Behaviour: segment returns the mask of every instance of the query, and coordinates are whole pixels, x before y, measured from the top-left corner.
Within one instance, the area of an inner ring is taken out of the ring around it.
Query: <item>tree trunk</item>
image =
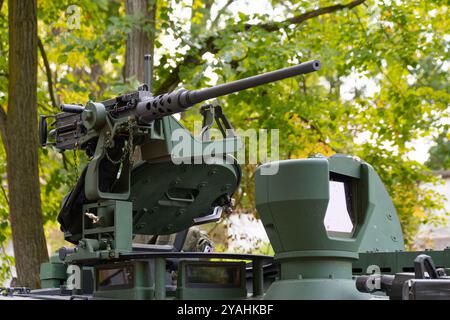
[[[145,25],[151,27],[152,32],[147,32],[140,27],[133,28],[133,29],[128,35],[126,45],[126,54],[124,76],[125,83],[134,75],[141,84],[144,80],[144,54],[151,54],[153,58],[154,51],[155,25],[156,0],[151,1],[145,0],[126,0],[126,14],[131,15],[144,14],[144,20]]]
[[[19,285],[34,288],[40,288],[39,273],[40,263],[48,261],[48,257],[42,219],[38,165],[37,112],[37,7],[36,0],[8,0],[9,24],[9,94],[6,130],[8,144],[7,149],[7,170],[10,218],[14,250],[15,262]]]
[[[153,70],[153,63],[155,31],[155,16],[157,8],[157,0],[147,1],[149,0],[126,0],[126,15],[132,15],[143,14],[144,23],[152,29],[151,33],[147,32],[141,28],[142,24],[132,30],[128,35],[126,45],[126,51],[124,71],[124,82],[128,82],[130,78],[134,76],[140,83],[144,83],[144,58],[145,54],[150,54],[152,58],[151,62]],[[136,147],[133,157],[133,161],[139,161],[142,157],[140,147]],[[149,78],[152,79],[152,73]]]

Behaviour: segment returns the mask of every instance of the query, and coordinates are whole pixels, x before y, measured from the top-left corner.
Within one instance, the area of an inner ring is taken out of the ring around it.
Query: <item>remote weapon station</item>
[[[40,141],[42,146],[51,145],[62,151],[76,149],[85,151],[89,159],[75,186],[63,200],[58,220],[65,237],[74,246],[62,248],[41,266],[41,290],[12,289],[5,293],[38,299],[373,299],[450,299],[450,282],[446,274],[450,265],[450,251],[405,252],[402,233],[394,206],[379,177],[369,164],[355,157],[340,155],[277,162],[278,172],[273,175],[264,175],[264,169],[274,163],[263,164],[255,172],[256,206],[275,253],[274,257],[261,255],[182,251],[188,230],[192,226],[218,221],[223,213],[232,209],[232,196],[240,184],[241,170],[233,155],[243,145],[220,106],[208,103],[200,108],[204,118],[201,138],[195,138],[172,116],[207,100],[283,79],[321,70],[321,63],[317,60],[208,88],[190,91],[184,89],[156,96],[152,96],[150,78],[150,57],[146,56],[145,83],[134,92],[101,102],[89,102],[84,106],[73,104],[61,104],[62,113],[40,117]],[[158,236],[176,234],[173,244],[140,244],[133,240],[137,235]],[[223,140],[210,140],[209,130],[215,121],[223,136]],[[177,152],[177,140],[173,137],[183,137],[190,147],[188,152]],[[47,119],[53,119],[52,128],[47,128]],[[206,150],[216,151],[205,159]]]

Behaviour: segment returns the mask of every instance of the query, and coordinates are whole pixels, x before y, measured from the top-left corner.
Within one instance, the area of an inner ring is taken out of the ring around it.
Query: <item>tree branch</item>
[[[397,82],[393,81],[391,78],[380,65],[382,63],[375,63],[375,65],[378,70],[390,83],[396,90],[399,95],[404,99],[405,99],[405,97]],[[363,32],[366,39],[367,39],[366,46],[370,47],[372,51],[373,50],[373,46],[371,42],[369,40],[367,35],[368,33],[359,16],[355,11],[354,15],[356,16],[361,29]]]
[[[9,199],[5,189],[3,186],[2,181],[0,181],[0,185],[2,192],[2,193],[7,204],[9,207]]]
[[[220,49],[213,43],[220,34],[232,32],[242,32],[242,30],[238,30],[233,26],[231,27],[217,32],[217,33],[206,38],[203,46],[199,49],[194,50],[187,54],[183,60],[174,68],[170,74],[160,85],[155,91],[155,94],[160,94],[173,90],[181,81],[179,74],[181,67],[190,64],[199,65],[203,61],[199,58],[206,52],[217,53]],[[248,31],[254,28],[261,28],[268,31],[272,31],[279,30],[288,24],[294,24],[298,25],[310,19],[323,15],[339,11],[345,9],[351,9],[365,2],[367,0],[355,0],[346,4],[340,4],[316,9],[288,19],[282,22],[274,23],[250,24],[246,25],[244,31]]]
[[[226,10],[235,0],[228,0],[226,4],[219,10],[214,20],[212,21],[211,26],[212,29],[217,26],[217,24],[221,16]]]
[[[178,64],[172,71],[169,75],[161,84],[155,91],[155,95],[157,95],[168,92],[172,91],[181,81],[179,74],[181,67],[190,64],[199,65],[203,61],[199,58],[207,52],[217,53],[219,49],[214,44],[215,37],[210,36],[205,42],[205,45],[197,51],[195,53],[187,54],[183,60],[183,61]]]
[[[367,0],[355,0],[351,2],[346,4],[339,4],[321,8],[304,13],[285,20],[281,22],[266,23],[260,24],[246,24],[245,26],[246,30],[248,30],[255,27],[264,29],[267,31],[274,31],[278,30],[287,25],[293,24],[297,25],[303,23],[303,22],[312,18],[331,13],[345,9],[350,9],[361,4]]]
[[[39,36],[38,38],[38,47],[41,54],[41,56],[43,60],[46,72],[47,81],[48,85],[48,89],[50,97],[52,104],[52,106],[56,109],[58,108],[54,94],[53,88],[53,84],[52,75],[48,59],[42,42]]]
[[[2,139],[6,151],[7,153],[8,147],[7,132],[6,128],[7,122],[6,124],[7,119],[7,115],[5,110],[4,110],[3,106],[0,105],[0,135]]]
[[[334,147],[329,143],[326,142],[326,137],[322,132],[320,128],[310,120],[299,114],[298,113],[299,118],[305,123],[310,126],[310,128],[314,130],[319,136],[320,137],[316,140],[319,142],[329,147],[336,153],[342,153],[342,151]]]

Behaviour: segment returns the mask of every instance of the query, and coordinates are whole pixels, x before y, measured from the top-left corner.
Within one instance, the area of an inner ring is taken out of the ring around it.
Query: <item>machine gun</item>
[[[184,165],[175,165],[173,160],[178,156],[172,153],[175,145],[171,134],[177,130],[188,132],[172,115],[186,110],[197,104],[207,100],[287,78],[316,71],[321,68],[320,62],[316,60],[232,82],[198,90],[180,90],[155,96],[151,94],[149,59],[146,55],[146,82],[133,92],[100,102],[89,101],[85,106],[74,104],[61,104],[61,114],[41,116],[39,128],[41,146],[51,145],[62,151],[78,149],[85,151],[90,160],[70,194],[65,198],[58,219],[65,234],[65,239],[86,249],[85,253],[91,254],[101,249],[131,251],[131,234],[157,235],[170,234],[185,230],[191,226],[218,220],[223,209],[230,208],[232,195],[238,186],[241,175],[240,167],[230,154],[240,149],[240,139],[235,136],[230,123],[219,106],[210,105],[201,108],[205,119],[205,131],[209,128],[211,119],[215,119],[224,136],[223,141],[199,140],[189,135],[192,152],[178,157]],[[192,164],[190,160],[202,157],[204,148],[220,144],[222,151],[214,153],[214,157],[227,159],[226,163]],[[138,163],[132,156],[136,147],[140,148],[141,159]],[[54,118],[53,128],[48,131],[47,118]]]
[[[119,136],[127,135],[142,136],[148,134],[147,129],[151,129],[155,120],[181,112],[185,111],[195,105],[204,101],[280,80],[287,78],[320,70],[321,66],[320,61],[314,60],[294,66],[239,80],[232,82],[198,90],[188,90],[182,89],[172,92],[153,96],[149,90],[150,84],[143,84],[138,91],[119,96],[115,98],[97,103],[91,101],[85,106],[73,104],[61,104],[62,113],[49,117],[55,117],[55,129],[49,133],[55,141],[52,145],[61,150],[66,150],[78,148],[85,150],[90,156],[95,153],[96,144],[95,140],[102,134],[102,130],[106,127],[109,131],[110,142],[117,138],[115,134]],[[40,122],[40,142],[42,146],[47,145],[47,125],[46,120],[49,116],[41,115]],[[128,126],[132,122],[132,127]]]
[[[404,272],[393,274],[384,274],[376,273],[369,275],[361,275],[356,278],[356,286],[359,292],[372,293],[382,292],[392,300],[450,300],[450,279],[443,268],[436,268],[432,258],[425,254],[420,254],[414,260],[414,265],[413,272]]]

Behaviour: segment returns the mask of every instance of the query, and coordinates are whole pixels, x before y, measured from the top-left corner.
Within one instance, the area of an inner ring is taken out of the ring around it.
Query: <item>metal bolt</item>
[[[137,224],[135,228],[137,229],[135,230],[140,230],[147,225],[145,224],[147,223],[142,222],[144,223],[139,223],[138,226]]]
[[[184,209],[179,209],[176,214],[177,217],[183,215],[184,214],[186,210]]]

